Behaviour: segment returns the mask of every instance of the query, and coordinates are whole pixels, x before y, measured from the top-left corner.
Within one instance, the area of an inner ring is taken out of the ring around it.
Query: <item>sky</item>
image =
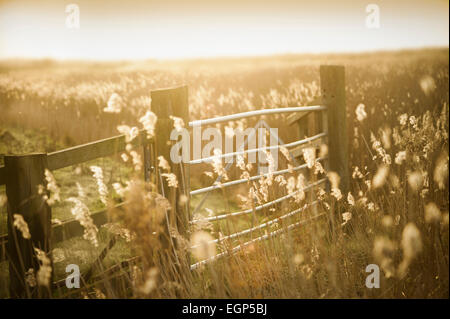
[[[161,59],[228,56],[251,56],[277,54],[306,53],[354,52],[429,47],[449,47],[449,0],[340,0],[238,0],[111,0],[107,1],[93,0],[0,0],[0,58],[40,58],[100,60]],[[73,15],[65,10],[68,4],[76,4],[79,9],[79,28],[74,28]],[[367,25],[368,16],[375,18],[375,11],[366,12],[368,4],[375,4],[379,9],[379,29],[372,18]]]

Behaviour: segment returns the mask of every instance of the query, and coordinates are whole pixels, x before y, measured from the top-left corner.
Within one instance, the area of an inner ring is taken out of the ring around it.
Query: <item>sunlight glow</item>
[[[366,1],[343,1],[339,7],[329,1],[322,1],[320,5],[308,2],[283,0],[277,5],[272,0],[271,5],[246,6],[231,1],[227,7],[207,5],[202,2],[183,7],[186,3],[172,2],[172,7],[160,1],[136,2],[135,6],[113,1],[103,6],[98,1],[78,1],[80,9],[80,29],[70,29],[66,27],[65,3],[53,1],[34,2],[24,1],[0,1],[0,58],[15,57],[48,57],[64,59],[131,59],[233,56],[296,53],[347,52],[434,46],[448,46],[448,1],[393,1],[380,3],[380,29],[366,28]]]

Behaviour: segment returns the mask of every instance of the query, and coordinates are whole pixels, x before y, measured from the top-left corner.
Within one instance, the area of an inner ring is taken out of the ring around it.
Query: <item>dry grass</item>
[[[318,67],[322,62],[346,65],[349,148],[350,152],[349,167],[353,175],[350,194],[323,195],[319,209],[327,214],[315,221],[262,242],[251,244],[238,253],[191,271],[186,266],[199,258],[189,253],[189,241],[172,229],[172,239],[164,233],[165,204],[152,192],[153,186],[135,182],[124,198],[131,200],[124,213],[110,212],[123,228],[134,234],[129,242],[119,238],[121,247],[140,257],[140,261],[119,271],[119,276],[100,270],[85,288],[74,292],[58,291],[54,297],[216,298],[449,298],[448,260],[449,243],[448,220],[448,104],[448,50],[424,50],[420,51],[344,56],[295,56],[217,61],[202,61],[131,64],[68,64],[50,63],[42,65],[20,64],[13,67],[3,63],[0,75],[0,101],[3,113],[1,126],[17,130],[32,129],[64,145],[72,145],[116,134],[117,124],[138,125],[137,119],[149,109],[149,93],[152,89],[188,83],[192,120],[243,111],[253,108],[304,105],[318,96]],[[204,230],[215,237],[244,229],[286,213],[300,205],[292,201],[286,205],[264,210],[256,218],[242,218],[191,229],[192,234]],[[215,213],[238,211],[240,202],[236,195],[248,196],[250,184],[223,194],[216,192],[205,206]],[[381,289],[366,289],[366,265],[375,263],[381,267]],[[289,142],[298,137],[284,123],[284,115],[266,119],[272,127],[278,127],[282,139]],[[106,114],[102,111],[113,91],[122,96],[124,109],[120,114]],[[265,202],[289,191],[275,185],[256,185],[255,190],[261,198],[267,191]],[[247,236],[217,245],[214,249],[219,252],[266,233],[264,229]],[[201,174],[211,166],[191,170],[193,186],[199,187],[211,182]],[[308,218],[314,211],[307,210],[289,222]],[[132,165],[128,162],[126,180],[133,181]],[[70,177],[57,175],[57,182],[62,187]],[[102,166],[105,172],[116,164],[108,162]],[[283,224],[277,223],[267,230],[283,229]],[[238,177],[240,172],[234,167],[229,177]],[[96,251],[89,243],[85,241],[86,251]],[[108,182],[110,196],[119,199],[110,186]],[[254,123],[248,119],[242,125],[249,126]],[[199,240],[208,241],[209,235],[204,235]],[[99,199],[91,189],[90,197]],[[129,255],[119,252],[122,259]],[[70,196],[76,196],[72,187]]]

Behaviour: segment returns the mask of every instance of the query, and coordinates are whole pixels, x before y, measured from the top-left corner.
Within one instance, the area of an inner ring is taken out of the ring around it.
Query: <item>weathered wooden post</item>
[[[324,130],[327,134],[328,148],[328,159],[326,167],[327,172],[332,171],[337,173],[340,178],[340,183],[339,188],[344,196],[348,192],[350,183],[348,165],[348,140],[346,116],[345,72],[344,66],[322,65],[320,68],[320,79],[322,104],[327,106],[327,111],[323,113],[323,120],[322,125]],[[330,231],[330,240],[335,240],[336,224],[337,224],[336,217],[340,214],[339,207],[333,203],[329,215]]]
[[[147,138],[146,133],[144,134],[140,134],[139,138],[144,139],[143,146],[142,144],[143,149],[144,165],[144,178],[145,182],[149,182],[150,181],[150,177],[152,170],[151,151],[151,147],[150,143]]]
[[[45,252],[50,259],[51,243],[51,210],[42,196],[38,192],[38,185],[46,187],[45,172],[47,165],[47,154],[36,154],[17,156],[4,156],[6,175],[6,186],[8,221],[8,242],[7,247],[9,263],[10,283],[10,298],[39,297],[50,297],[52,282],[52,270],[48,287],[37,285],[33,288],[25,282],[25,273],[32,269],[35,275],[40,268],[34,248],[38,248]],[[25,239],[22,234],[13,224],[15,214],[21,215],[28,225],[31,238]]]
[[[184,122],[185,128],[188,129],[189,118],[188,95],[188,90],[187,86],[174,88],[151,91],[152,105],[152,111],[156,114],[157,118],[155,133],[155,149],[156,157],[163,156],[168,162],[170,166],[170,172],[176,175],[178,183],[178,188],[169,187],[168,183],[165,177],[161,175],[163,172],[161,168],[157,167],[156,170],[157,190],[162,190],[165,196],[172,203],[172,208],[169,213],[169,226],[178,230],[179,234],[185,238],[189,237],[187,232],[189,223],[190,175],[189,164],[182,161],[178,163],[173,162],[170,155],[172,146],[177,141],[171,141],[170,137],[171,133],[174,128],[174,122],[171,116],[181,118]],[[180,262],[183,266],[188,266],[188,259],[179,260],[178,256],[173,256],[176,262]],[[176,244],[176,239],[173,238],[166,243],[170,247],[173,241]],[[171,238],[170,231],[168,228],[168,238]],[[190,147],[190,136],[189,138],[189,145],[185,145]]]
[[[320,81],[322,100],[323,105],[327,106],[328,138],[328,148],[329,170],[337,173],[340,177],[340,189],[344,195],[349,191],[350,181],[349,177],[348,144],[348,139],[346,111],[345,76],[345,70],[344,66],[326,65],[320,66]]]

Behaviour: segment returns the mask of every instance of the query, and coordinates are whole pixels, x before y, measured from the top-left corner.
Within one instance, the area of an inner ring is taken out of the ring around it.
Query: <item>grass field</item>
[[[106,268],[132,256],[140,256],[142,261],[113,278],[96,271],[102,280],[92,281],[72,297],[107,298],[120,297],[243,298],[448,298],[449,290],[448,264],[449,218],[448,177],[449,49],[423,49],[425,50],[338,55],[296,55],[250,58],[102,63],[38,61],[0,61],[0,154],[49,152],[118,134],[117,125],[141,126],[138,120],[151,107],[150,90],[184,84],[189,86],[190,119],[195,120],[256,109],[305,105],[319,97],[319,64],[340,64],[346,67],[347,116],[349,143],[349,167],[352,177],[350,192],[341,196],[326,194],[321,200],[321,208],[335,216],[338,226],[332,234],[326,218],[319,220],[264,242],[252,244],[236,255],[224,258],[192,272],[169,267],[155,256],[163,246],[148,230],[161,231],[154,225],[158,212],[143,189],[135,189],[134,198],[141,204],[128,207],[120,226],[136,235],[129,242],[121,238],[103,262]],[[109,200],[121,201],[112,184],[132,181],[136,173],[130,161],[124,163],[119,155],[56,171],[54,175],[62,199],[52,207],[53,218],[63,221],[73,217],[69,197],[80,197],[80,186],[86,195],[83,200],[91,212],[104,208],[90,166],[101,166]],[[66,263],[82,264],[81,270],[85,272],[111,238],[111,232],[102,227],[98,233],[99,245],[95,248],[87,239],[75,238],[55,245],[53,257],[60,256],[54,265],[55,279],[63,278]],[[304,203],[291,203],[274,207],[275,211],[267,209],[255,218],[238,218],[214,225],[202,225],[203,231],[215,237],[238,231],[286,212]],[[243,204],[241,198],[249,198],[249,184],[222,192],[218,191],[209,196],[200,213],[204,215],[238,211]],[[273,127],[277,127],[283,141],[297,140],[296,131],[286,125],[286,115],[263,117]],[[209,165],[191,168],[191,189],[210,185],[211,181],[202,173],[213,170]],[[367,289],[365,283],[368,264],[378,264],[381,269],[381,289]],[[0,297],[7,297],[7,261],[0,264]],[[113,101],[123,109],[119,114],[103,112],[114,92],[120,97]],[[287,194],[289,190],[275,183],[268,187],[268,202],[277,194]],[[6,205],[0,208],[0,233],[6,232]],[[212,248],[217,252],[239,243],[237,239]],[[250,128],[258,119],[248,119],[240,124]],[[239,177],[239,168],[232,167],[230,177]],[[179,257],[186,255],[187,245],[180,245]],[[200,197],[192,197],[191,204],[194,208]],[[201,229],[192,229],[192,233],[200,233],[209,238]],[[55,292],[55,297],[62,297],[69,292]],[[179,238],[180,243],[188,242],[189,238]],[[258,194],[267,185],[259,185]]]

